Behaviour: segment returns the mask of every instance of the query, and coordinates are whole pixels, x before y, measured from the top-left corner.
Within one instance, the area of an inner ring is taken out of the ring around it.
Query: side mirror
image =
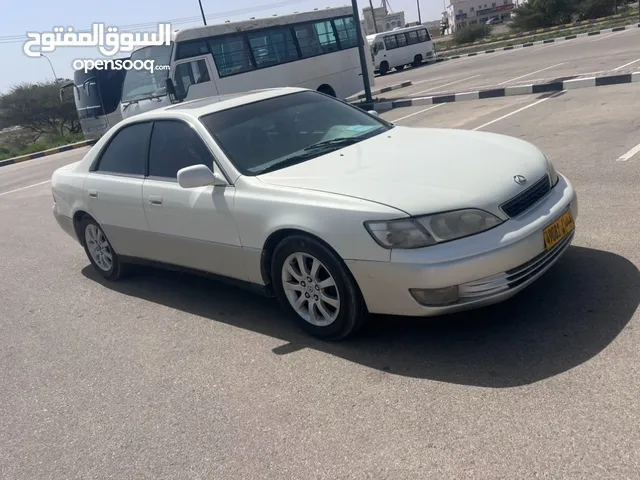
[[[218,186],[224,186],[228,185],[227,181],[220,175],[213,172],[210,168],[202,164],[181,168],[177,173],[177,178],[179,185],[183,188],[193,188],[211,185]]]
[[[183,97],[177,93],[175,86],[171,78],[166,78],[165,81],[166,90],[169,96],[171,103],[174,103],[182,101],[185,98]]]
[[[373,110],[368,110],[370,111],[366,112],[373,116],[378,117],[379,117],[379,113],[377,111]]]

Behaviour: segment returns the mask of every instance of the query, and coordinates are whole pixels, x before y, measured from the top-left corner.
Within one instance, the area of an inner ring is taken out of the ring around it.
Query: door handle
[[[151,205],[160,206],[162,205],[162,197],[160,196],[154,195],[150,195],[148,200]]]
[[[97,198],[98,194],[97,190],[89,189],[88,192],[89,197],[92,198]]]

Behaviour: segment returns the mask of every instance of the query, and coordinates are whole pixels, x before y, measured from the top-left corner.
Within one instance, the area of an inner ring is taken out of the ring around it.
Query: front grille
[[[532,207],[546,196],[550,192],[551,188],[549,176],[545,175],[544,177],[527,189],[503,204],[500,208],[507,216],[512,218],[516,217]]]

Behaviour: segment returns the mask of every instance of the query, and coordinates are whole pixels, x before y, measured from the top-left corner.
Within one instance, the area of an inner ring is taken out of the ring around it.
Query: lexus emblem
[[[525,177],[521,175],[515,175],[513,178],[513,179],[516,183],[520,185],[524,185],[527,181]]]

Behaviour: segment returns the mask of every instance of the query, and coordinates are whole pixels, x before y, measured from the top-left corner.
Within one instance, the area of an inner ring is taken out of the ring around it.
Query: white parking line
[[[545,101],[551,98],[553,98],[564,92],[564,89],[548,97],[546,97],[507,114],[486,123],[471,130],[474,131],[479,130],[485,127],[502,120],[520,112],[532,107]]]
[[[536,71],[507,80],[497,84],[499,85],[503,85],[510,82],[521,79],[525,77],[551,69],[561,65],[565,63],[563,62],[556,64]]]
[[[51,182],[51,180],[46,181],[30,185],[16,189],[6,192],[4,192],[0,193],[0,196],[2,196],[17,192],[37,186],[43,185]]]
[[[640,152],[640,144],[638,144],[630,150],[623,155],[619,157],[616,161],[625,162],[627,161],[633,157],[638,153]]]
[[[440,103],[442,104],[437,104],[424,109],[410,114],[393,120],[388,120],[393,123],[394,123],[419,114],[439,107],[445,105],[445,103]]]
[[[613,71],[617,71],[623,68],[631,65],[635,63],[640,61],[640,58],[635,60],[620,66],[612,70]]]
[[[473,76],[462,79],[448,83],[434,87],[421,91],[410,94],[413,95],[417,95],[439,89],[448,86],[452,85],[472,79],[477,77],[481,75],[478,74]]]

